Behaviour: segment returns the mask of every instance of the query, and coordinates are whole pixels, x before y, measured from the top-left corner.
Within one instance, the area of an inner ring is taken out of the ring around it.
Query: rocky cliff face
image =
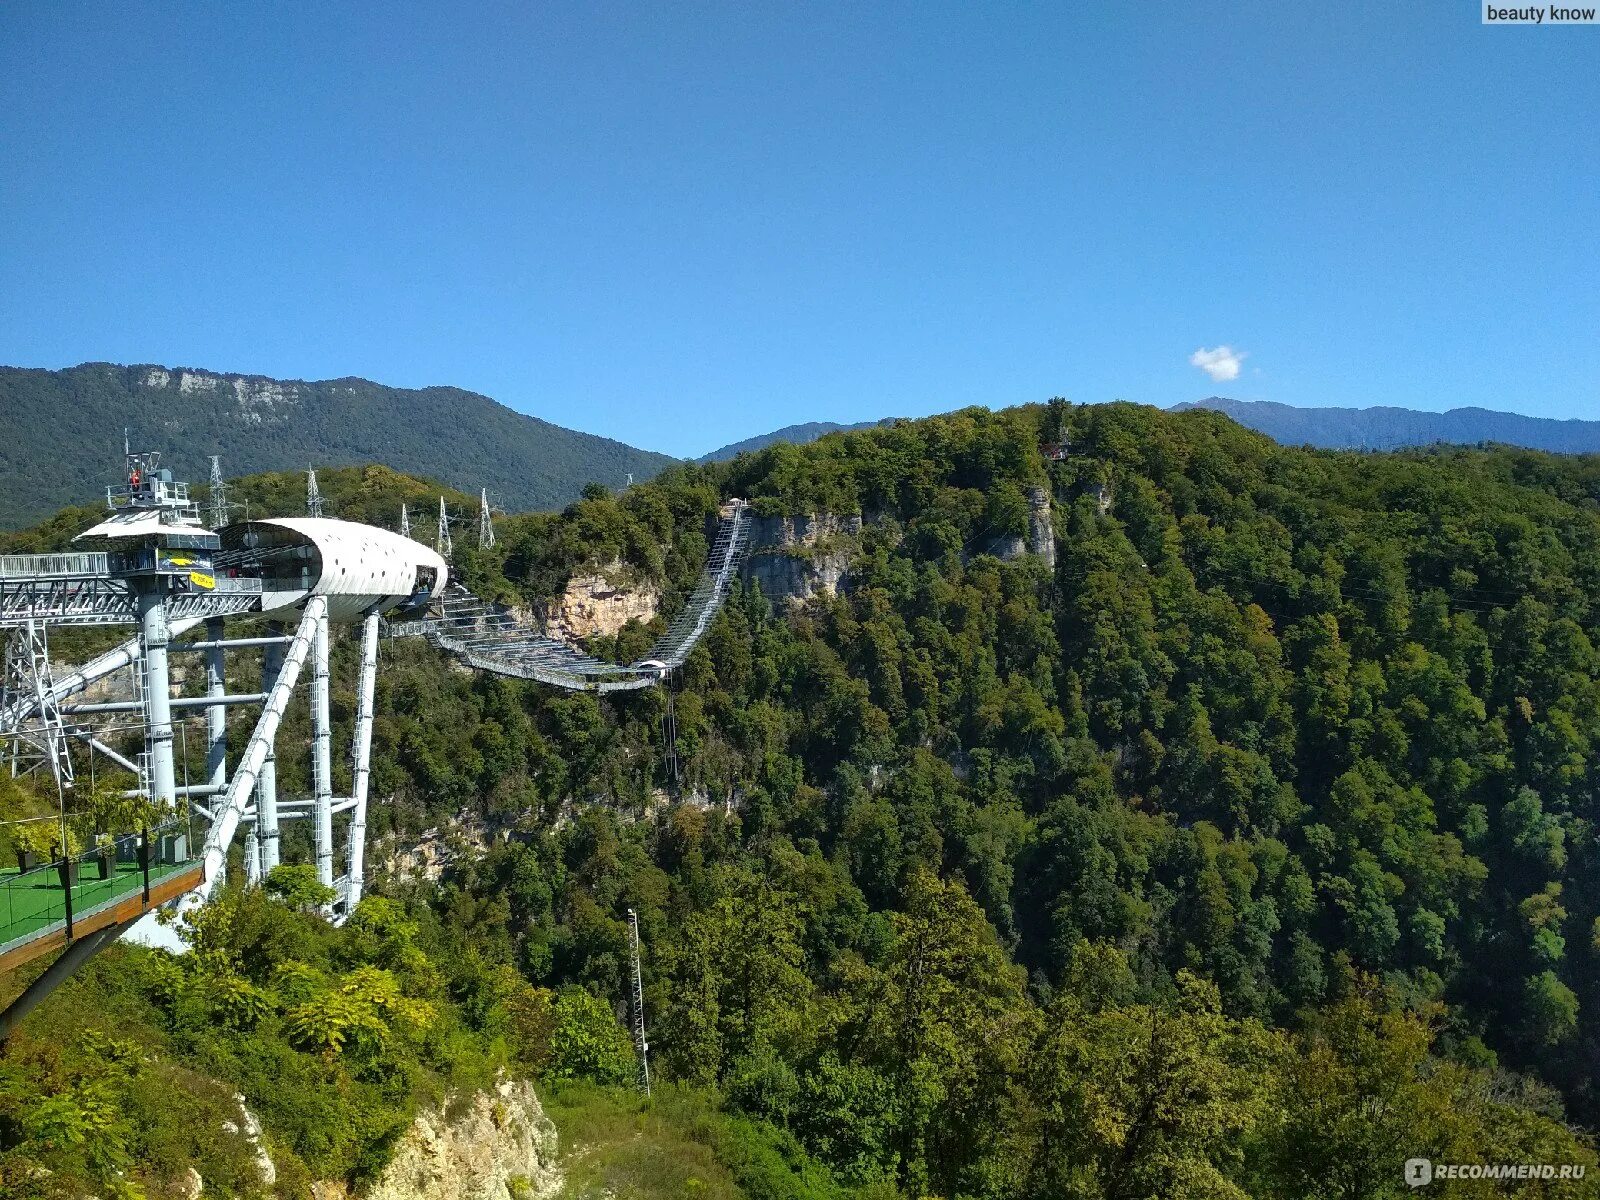
[[[801,604],[817,595],[832,596],[849,587],[849,571],[853,555],[858,551],[864,522],[860,515],[812,514],[752,518],[747,555],[741,571],[745,584],[760,583],[763,595],[776,604]],[[1027,534],[993,539],[979,549],[1008,562],[1029,553],[1041,556],[1052,569],[1057,562],[1050,492],[1043,486],[1029,488],[1030,507]],[[864,524],[876,524],[878,519],[869,516]]]
[[[365,1195],[367,1200],[533,1200],[556,1195],[563,1180],[556,1166],[556,1132],[529,1083],[509,1080],[499,1084],[492,1093],[475,1093],[458,1116],[437,1112],[419,1115],[400,1143],[391,1162]]]
[[[555,1165],[556,1133],[529,1083],[505,1080],[490,1093],[475,1093],[459,1116],[436,1112],[419,1115],[396,1148],[393,1158],[376,1181],[357,1198],[341,1183],[319,1182],[312,1185],[313,1200],[545,1200],[558,1194],[564,1178]]]
[[[543,613],[543,622],[548,636],[572,643],[578,643],[595,636],[613,636],[631,620],[647,622],[655,618],[660,606],[660,590],[619,561],[601,566],[590,573],[572,577],[563,593]]]
[[[1030,510],[1029,525],[1028,552],[1042,556],[1052,570],[1056,563],[1056,547],[1053,524],[1053,515],[1049,490],[1041,485],[1029,489]]]
[[[849,563],[858,545],[863,519],[858,515],[816,514],[752,518],[747,555],[740,571],[746,584],[759,583],[763,595],[776,604],[801,604],[817,595],[834,596],[847,582]]]
[[[993,539],[983,550],[1004,561],[1012,561],[1026,554],[1039,555],[1053,570],[1056,560],[1052,507],[1049,490],[1041,485],[1028,488],[1029,507],[1028,528],[1025,535],[1011,535]]]

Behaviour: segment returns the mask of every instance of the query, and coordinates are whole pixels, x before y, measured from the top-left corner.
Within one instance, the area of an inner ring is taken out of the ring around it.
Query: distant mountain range
[[[642,482],[676,460],[520,414],[482,395],[447,386],[401,390],[358,378],[305,382],[164,366],[92,363],[62,370],[0,367],[0,530],[21,528],[68,504],[92,503],[120,474],[123,430],[128,429],[134,449],[158,450],[179,478],[203,483],[208,471],[207,455],[220,454],[226,476],[378,461],[400,471],[444,481],[471,495],[486,486],[494,501],[512,511],[556,507],[572,501],[589,480],[620,487],[629,473]]]
[[[1297,408],[1279,403],[1211,397],[1198,402],[1174,405],[1175,410],[1202,408],[1218,411],[1284,445],[1311,445],[1324,448],[1362,448],[1380,450],[1440,443],[1472,445],[1486,441],[1564,453],[1600,453],[1600,420],[1557,420],[1469,407],[1434,413],[1392,407],[1354,408]]]
[[[879,421],[869,421],[852,424],[841,424],[829,422],[811,422],[788,426],[772,432],[729,444],[700,457],[697,462],[706,463],[730,460],[741,453],[758,451],[776,443],[808,444],[830,433],[870,428],[894,419],[889,418]]]

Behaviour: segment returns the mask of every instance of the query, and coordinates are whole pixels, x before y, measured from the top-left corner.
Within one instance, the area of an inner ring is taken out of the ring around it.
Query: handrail
[[[106,551],[35,554],[16,554],[0,555],[0,579],[20,579],[34,577],[93,577],[110,575],[109,555]]]
[[[76,925],[133,892],[142,890],[148,902],[152,882],[172,873],[164,869],[198,861],[198,855],[185,845],[180,859],[156,861],[158,847],[164,846],[169,838],[187,833],[185,823],[171,820],[147,831],[123,834],[104,846],[94,846],[63,858],[19,871],[0,871],[0,955],[65,928],[70,939]],[[115,868],[101,878],[81,878],[81,867],[111,853],[115,862],[136,861],[139,867],[130,886],[129,875]]]

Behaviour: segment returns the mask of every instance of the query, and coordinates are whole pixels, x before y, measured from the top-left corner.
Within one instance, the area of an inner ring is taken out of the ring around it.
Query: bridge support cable
[[[666,705],[663,716],[663,735],[665,775],[674,789],[680,785],[680,771],[677,747],[677,726],[675,710],[675,691],[670,674],[665,683],[666,693]]]
[[[227,851],[274,743],[277,731],[302,668],[310,655],[319,630],[327,615],[327,599],[317,594],[309,599],[295,634],[283,653],[281,666],[271,687],[261,715],[222,798],[213,808],[214,819],[206,837],[202,856],[204,869],[203,879],[186,900],[186,904],[201,903],[208,899],[226,865]],[[263,857],[263,870],[270,870]]]

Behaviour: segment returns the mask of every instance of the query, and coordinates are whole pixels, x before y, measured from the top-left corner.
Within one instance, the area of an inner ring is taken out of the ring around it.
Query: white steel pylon
[[[480,490],[480,511],[478,543],[480,549],[492,549],[495,543],[495,538],[489,501],[486,488]]]
[[[323,517],[323,502],[314,468],[308,467],[307,476],[307,498],[306,507],[308,517]]]
[[[212,455],[209,459],[210,465],[209,488],[209,501],[211,513],[211,527],[214,532],[229,523],[229,505],[227,497],[227,487],[220,468],[220,456]]]
[[[255,785],[255,833],[260,872],[262,879],[281,863],[280,832],[280,814],[278,805],[275,742],[275,736],[267,741],[257,773]],[[262,655],[261,690],[264,694],[272,692],[283,672],[284,652],[281,643],[266,647]],[[285,632],[281,624],[274,622],[268,625],[269,636],[280,637]]]
[[[409,538],[411,535],[410,521],[406,504],[402,502],[400,517],[399,533],[403,536]]]
[[[332,801],[330,689],[329,685],[330,643],[327,613],[325,605],[317,617],[313,631],[310,706],[312,725],[313,836],[318,882],[329,887],[334,885]]]
[[[255,792],[263,767],[272,753],[277,731],[304,664],[312,657],[319,624],[324,626],[327,613],[327,597],[315,594],[306,601],[298,627],[276,661],[274,675],[256,725],[229,780],[227,789],[212,805],[213,819],[203,846],[204,875],[200,883],[187,896],[183,904],[191,906],[207,901],[226,867],[228,852],[236,829],[246,815],[249,797]],[[277,863],[275,857],[269,862],[264,842],[261,868],[264,876]]]
[[[453,549],[450,531],[450,518],[447,511],[445,497],[441,494],[439,504],[439,512],[436,530],[435,547],[436,552],[447,559],[452,557]]]
[[[645,1025],[640,957],[640,944],[637,913],[631,906],[628,910],[631,935],[632,1031],[639,1062],[638,1085],[649,1097],[651,1090],[648,1062],[648,1044]]]
[[[49,658],[47,635],[44,623],[30,619],[16,629],[7,645],[5,657],[5,674],[0,690],[0,711],[7,711],[25,704],[33,709],[32,715],[16,726],[11,748],[11,772],[14,778],[47,767],[62,789],[73,787],[73,769],[58,704]]]
[[[373,723],[375,682],[377,668],[379,621],[377,613],[371,613],[363,620],[362,649],[355,728],[352,741],[352,792],[347,856],[348,878],[342,919],[346,919],[361,901],[364,888],[364,860],[371,754],[371,736]]]

